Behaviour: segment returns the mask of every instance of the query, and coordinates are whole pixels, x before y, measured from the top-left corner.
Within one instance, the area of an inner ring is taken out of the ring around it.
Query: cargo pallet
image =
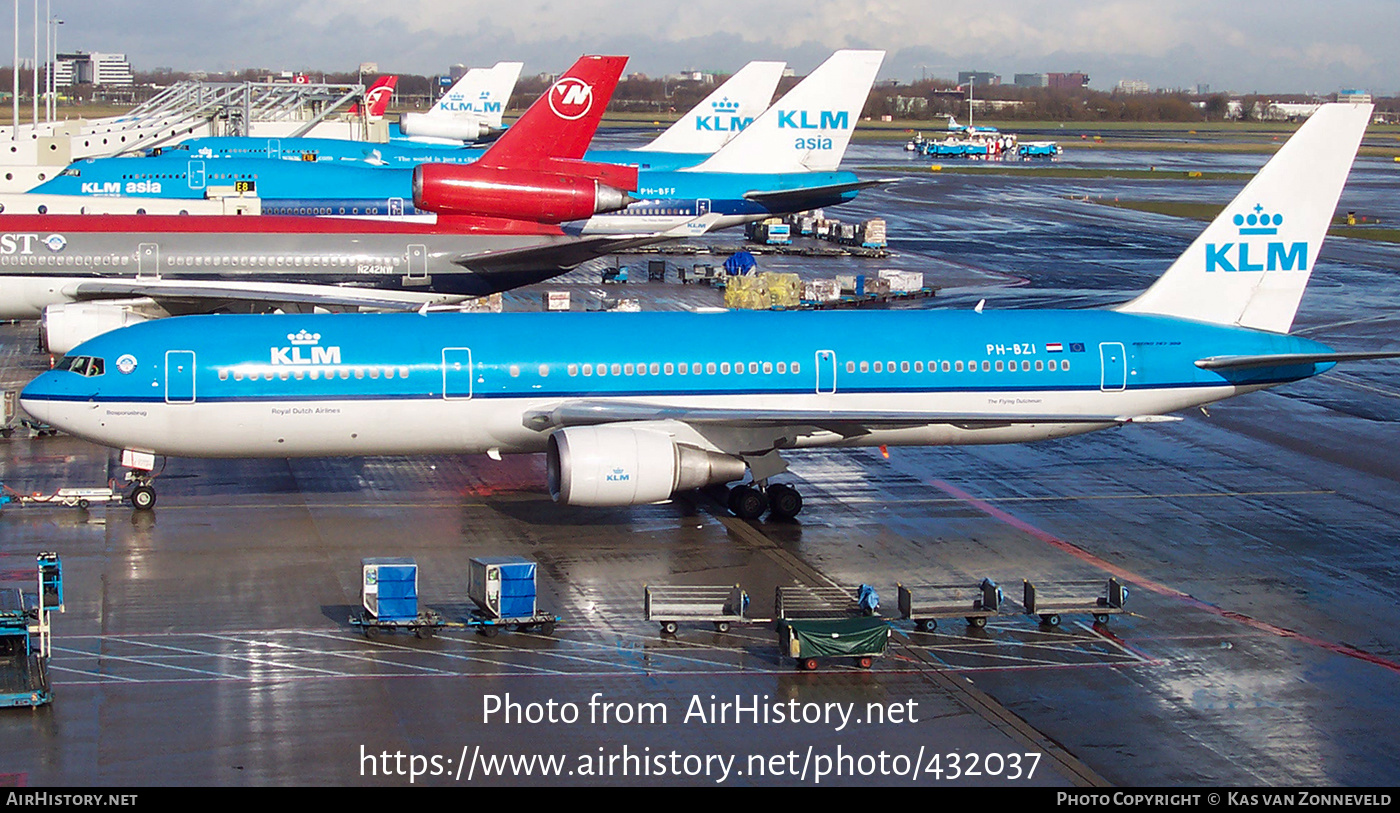
[[[1092,614],[1096,624],[1108,624],[1111,615],[1123,613],[1128,591],[1116,578],[1109,578],[1104,595],[1095,598],[1057,597],[1047,601],[1041,598],[1035,585],[1027,579],[1023,581],[1023,605],[1026,615],[1038,615],[1041,623],[1046,626],[1055,627],[1061,623],[1061,616],[1067,614]],[[1098,582],[1057,583],[1056,589],[1088,587]]]
[[[662,635],[675,635],[681,622],[711,622],[717,632],[724,633],[729,631],[731,624],[761,623],[767,620],[748,618],[746,612],[750,599],[740,586],[655,586],[644,586],[644,607],[647,620],[659,623]]]
[[[969,627],[985,628],[988,618],[1000,615],[1003,598],[1002,590],[990,579],[984,578],[973,590],[979,594],[974,598],[967,599],[968,588],[963,585],[934,585],[922,586],[912,589],[902,584],[898,584],[898,606],[903,619],[914,621],[916,628],[921,631],[930,631],[937,628],[939,619],[963,618]]]

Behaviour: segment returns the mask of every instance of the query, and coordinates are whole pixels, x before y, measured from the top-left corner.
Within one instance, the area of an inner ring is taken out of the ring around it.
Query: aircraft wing
[[[552,268],[564,271],[596,258],[690,235],[673,230],[665,233],[588,236],[557,243],[460,255],[451,262],[479,273],[501,273],[539,270]]]
[[[1400,358],[1400,352],[1388,351],[1361,351],[1353,352],[1270,354],[1211,357],[1195,361],[1197,367],[1210,370],[1223,370],[1289,366],[1307,364],[1333,363],[1347,361]]]
[[[846,436],[855,436],[875,430],[942,424],[972,428],[1028,424],[1080,423],[1089,424],[1117,424],[1173,421],[1181,418],[1157,415],[1143,415],[968,412],[875,412],[848,410],[778,410],[664,406],[637,402],[576,400],[564,402],[548,410],[538,410],[525,414],[524,425],[538,431],[577,426],[650,421],[675,421],[695,425],[723,425],[737,427],[814,427]]]
[[[745,193],[744,198],[767,206],[774,210],[795,211],[802,211],[824,204],[829,204],[832,197],[847,192],[893,183],[899,179],[877,179],[796,189],[770,191],[756,190]]]
[[[277,305],[348,307],[393,310],[416,310],[427,304],[431,305],[462,301],[465,297],[439,294],[298,283],[244,283],[229,281],[138,279],[96,279],[76,281],[65,286],[65,292],[77,300],[92,300],[143,297],[150,298],[173,312],[187,311],[191,305],[207,306],[210,302],[227,301],[259,302]]]

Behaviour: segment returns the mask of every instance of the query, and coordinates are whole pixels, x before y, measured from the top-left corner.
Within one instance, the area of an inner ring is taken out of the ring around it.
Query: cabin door
[[[166,383],[165,402],[170,403],[194,403],[196,399],[195,386],[195,355],[194,351],[172,350],[166,352],[165,360],[166,364],[165,377]]]
[[[1102,377],[1101,382],[1101,391],[1122,391],[1126,389],[1127,366],[1125,348],[1122,343],[1100,343]]]
[[[834,394],[836,390],[836,377],[837,365],[835,351],[825,350],[818,350],[815,357],[816,383],[816,394]]]
[[[450,400],[465,400],[472,398],[473,373],[471,349],[467,348],[444,348],[442,352],[443,368],[443,398]]]
[[[204,161],[200,160],[192,160],[188,162],[188,180],[189,188],[193,190],[203,190],[206,188],[205,167]]]

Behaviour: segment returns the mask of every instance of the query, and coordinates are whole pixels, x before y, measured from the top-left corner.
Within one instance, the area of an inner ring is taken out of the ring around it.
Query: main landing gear
[[[777,519],[793,519],[803,508],[803,500],[797,489],[790,485],[780,483],[766,486],[760,483],[735,486],[728,493],[728,508],[737,518],[749,520],[759,519],[765,512],[770,512],[770,516]]]

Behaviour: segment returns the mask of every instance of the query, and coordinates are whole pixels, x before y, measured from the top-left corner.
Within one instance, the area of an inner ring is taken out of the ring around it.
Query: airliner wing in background
[[[424,304],[438,304],[463,301],[466,297],[431,293],[361,288],[332,285],[264,282],[248,283],[218,280],[111,279],[107,280],[77,280],[63,288],[75,301],[87,301],[143,297],[151,299],[172,313],[187,312],[193,309],[205,312],[212,304],[222,301],[260,303],[289,310],[294,306],[363,308],[381,310],[416,310]]]
[[[665,232],[653,233],[585,236],[571,242],[460,255],[451,262],[479,273],[488,272],[495,273],[536,270],[547,267],[562,271],[603,256],[620,253],[674,239],[703,235],[721,216],[710,212]]]

